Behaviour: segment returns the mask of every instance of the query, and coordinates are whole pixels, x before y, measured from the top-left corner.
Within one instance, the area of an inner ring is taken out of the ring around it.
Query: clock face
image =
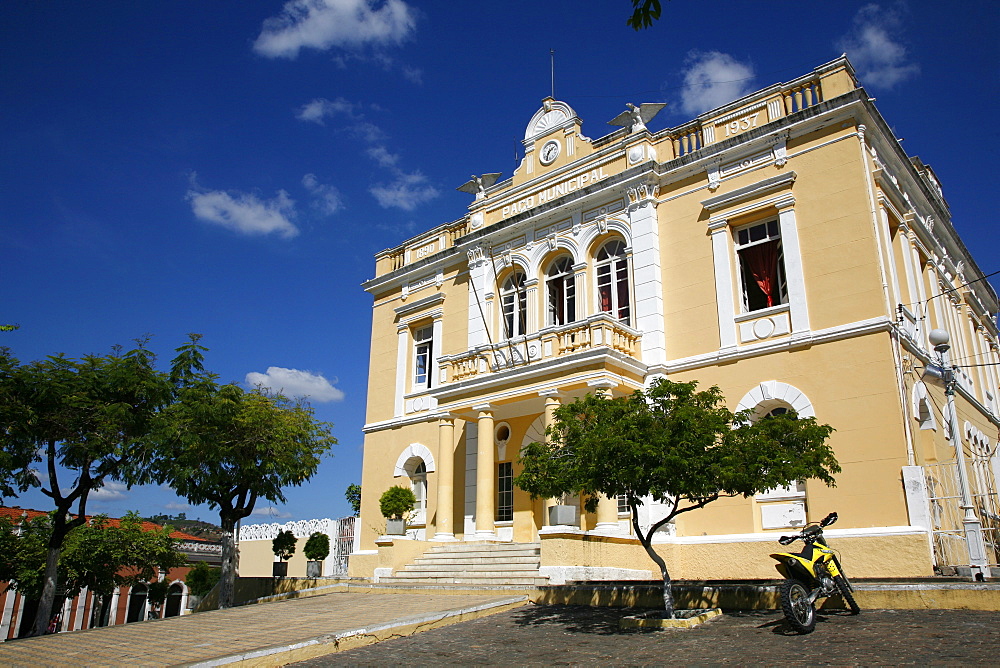
[[[551,164],[560,155],[561,146],[559,142],[555,140],[551,140],[545,144],[544,144],[540,152],[540,160],[543,165]]]

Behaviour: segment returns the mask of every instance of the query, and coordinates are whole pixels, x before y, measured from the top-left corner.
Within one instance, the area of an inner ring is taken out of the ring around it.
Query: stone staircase
[[[379,577],[379,584],[404,585],[526,586],[548,585],[548,578],[539,575],[540,557],[540,543],[450,543],[433,547],[422,556],[390,576]]]

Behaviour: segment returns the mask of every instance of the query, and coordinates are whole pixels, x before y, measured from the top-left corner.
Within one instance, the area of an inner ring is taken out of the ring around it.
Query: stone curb
[[[721,609],[715,608],[703,612],[699,614],[684,618],[665,619],[654,617],[647,617],[640,615],[629,616],[622,618],[619,622],[619,628],[692,628],[722,614]]]
[[[292,662],[304,660],[376,643],[391,638],[408,636],[421,632],[506,611],[529,603],[528,596],[517,596],[476,606],[396,619],[389,622],[316,637],[294,643],[264,648],[184,665],[190,668],[207,668],[217,666],[281,666]]]

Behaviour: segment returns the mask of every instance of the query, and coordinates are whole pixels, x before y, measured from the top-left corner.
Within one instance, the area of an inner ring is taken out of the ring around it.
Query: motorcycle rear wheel
[[[782,609],[786,619],[793,629],[802,634],[807,634],[814,630],[816,622],[816,614],[813,602],[809,600],[809,591],[799,582],[795,580],[784,580],[779,589]]]
[[[843,575],[839,575],[834,578],[834,581],[843,599],[850,609],[852,615],[858,615],[860,612],[860,608],[856,602],[852,592],[852,588]]]

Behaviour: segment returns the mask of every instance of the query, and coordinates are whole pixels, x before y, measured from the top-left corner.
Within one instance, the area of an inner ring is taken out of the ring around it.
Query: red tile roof
[[[24,517],[30,520],[39,517],[48,515],[48,511],[42,511],[31,509],[25,509],[13,507],[0,507],[0,517],[6,517],[11,519],[14,523]],[[173,538],[186,541],[211,542],[199,537],[180,531],[175,530],[170,533]],[[141,522],[143,531],[150,531],[162,529],[162,526],[148,521]],[[117,527],[120,521],[118,518],[108,518],[108,525]],[[88,514],[87,518],[88,522],[92,520],[94,516]]]

